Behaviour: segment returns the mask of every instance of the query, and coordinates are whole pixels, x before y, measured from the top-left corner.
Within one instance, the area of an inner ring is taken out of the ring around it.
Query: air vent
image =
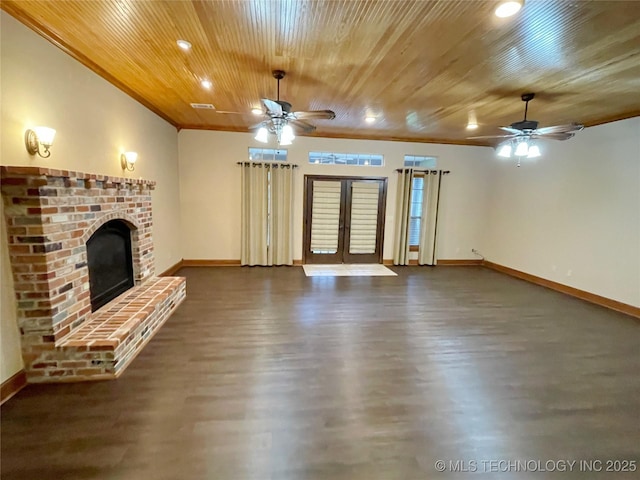
[[[195,109],[209,109],[213,110],[215,109],[214,105],[210,104],[198,103],[191,103],[191,107]]]

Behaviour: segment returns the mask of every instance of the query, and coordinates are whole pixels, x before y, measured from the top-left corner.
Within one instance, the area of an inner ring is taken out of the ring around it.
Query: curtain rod
[[[255,166],[272,165],[278,167],[285,168],[296,168],[299,166],[296,164],[283,163],[267,162],[255,162],[246,161],[242,162],[237,162],[237,165],[251,165]]]
[[[431,173],[435,174],[439,171],[437,170],[415,170],[415,169],[412,171],[419,173],[425,173],[429,174]],[[403,172],[403,171],[411,169],[410,167],[400,169],[396,169],[396,172]],[[447,170],[448,171],[442,171],[442,174],[445,175],[451,173],[451,172]]]

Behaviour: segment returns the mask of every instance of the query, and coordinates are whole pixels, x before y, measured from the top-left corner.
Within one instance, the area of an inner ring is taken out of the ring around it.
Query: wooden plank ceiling
[[[288,72],[281,84],[281,98],[293,104],[293,110],[332,109],[338,114],[334,120],[316,120],[316,136],[469,143],[467,136],[499,133],[496,127],[522,119],[524,106],[519,95],[530,90],[538,95],[529,107],[529,116],[545,126],[575,121],[591,125],[640,113],[640,1],[527,0],[517,16],[499,20],[493,13],[498,1],[443,0],[439,1],[307,1],[303,0],[191,1],[4,1],[1,8],[54,42],[179,128],[195,128],[243,131],[260,119],[250,113],[263,99],[276,97],[276,82],[270,74],[274,68]],[[471,133],[465,129],[469,114],[474,112],[481,127]],[[191,102],[213,103],[218,111],[191,109]],[[186,53],[176,46],[176,39],[187,39],[194,47]],[[214,86],[208,91],[199,84],[202,79],[210,79]],[[366,114],[377,117],[375,123],[365,123]]]

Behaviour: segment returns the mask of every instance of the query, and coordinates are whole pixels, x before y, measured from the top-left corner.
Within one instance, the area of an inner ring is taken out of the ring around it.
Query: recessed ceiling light
[[[509,17],[516,14],[520,10],[522,6],[522,1],[509,0],[501,3],[495,10],[495,14],[497,17],[504,18]]]
[[[468,112],[468,122],[466,128],[468,130],[476,130],[478,127],[478,125],[476,113],[474,109],[473,109]]]
[[[263,114],[263,110],[259,108],[253,108],[251,111],[252,114],[257,115],[261,115]]]
[[[366,115],[365,120],[368,123],[372,123],[376,121],[376,117],[372,116],[367,116]]]
[[[212,86],[212,82],[208,80],[202,80],[201,83],[202,87],[206,89],[210,89]]]
[[[179,48],[186,51],[191,49],[192,46],[191,43],[185,40],[180,39],[176,41],[176,42]]]

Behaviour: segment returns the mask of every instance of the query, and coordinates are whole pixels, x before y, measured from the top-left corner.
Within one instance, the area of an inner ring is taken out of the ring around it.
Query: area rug
[[[303,265],[306,276],[323,276],[327,277],[340,276],[397,276],[397,274],[383,265],[379,264],[337,264],[333,265]]]

